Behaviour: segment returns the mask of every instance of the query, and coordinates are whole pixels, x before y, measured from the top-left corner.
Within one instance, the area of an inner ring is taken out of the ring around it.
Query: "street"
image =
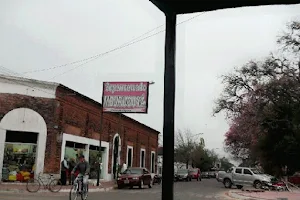
[[[174,192],[175,200],[225,200],[228,198],[223,194],[227,191],[222,184],[218,183],[215,179],[203,179],[200,183],[194,180],[191,182],[176,182],[174,185]],[[118,190],[118,189],[107,192],[90,193],[88,199],[91,200],[107,199],[122,200],[148,200],[161,199],[161,185],[155,185],[150,189],[147,188],[143,189],[124,189]],[[50,194],[52,193],[36,194],[24,194],[0,193],[0,200],[40,200],[43,194],[43,200],[51,200],[55,199],[60,200],[65,200],[69,198],[67,193]]]

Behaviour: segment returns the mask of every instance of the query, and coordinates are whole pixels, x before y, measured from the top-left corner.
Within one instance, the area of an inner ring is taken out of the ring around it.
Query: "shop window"
[[[141,153],[140,162],[140,167],[145,167],[145,150],[143,149],[141,149]]]
[[[69,164],[70,169],[73,169],[78,161],[79,154],[80,155],[86,155],[86,144],[77,143],[68,141],[66,142],[65,151],[65,157],[66,157]]]
[[[132,162],[133,154],[133,147],[129,146],[127,148],[127,165],[128,167],[132,167],[132,164],[133,160]]]
[[[98,164],[99,158],[99,147],[97,146],[90,145],[89,148],[89,155],[90,173],[90,179],[97,179],[99,163]],[[103,147],[101,148],[102,156],[102,163],[103,161],[103,154],[105,150],[105,148]],[[103,179],[103,174],[104,176],[103,169],[103,164],[102,167],[100,178]]]
[[[34,173],[35,167],[37,142],[38,134],[36,133],[28,132],[6,131],[6,137],[4,149],[3,170],[2,177],[4,181],[25,181],[32,177]]]

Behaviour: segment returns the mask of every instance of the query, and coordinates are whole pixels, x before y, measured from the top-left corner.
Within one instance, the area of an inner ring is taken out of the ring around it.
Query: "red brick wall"
[[[15,94],[0,94],[0,120],[10,111],[17,108],[28,108],[33,110],[40,114],[44,119],[47,125],[47,129],[48,133],[47,137],[45,157],[45,173],[54,173],[58,171],[60,166],[55,163],[60,162],[60,145],[57,144],[56,138],[56,134],[59,131],[54,127],[57,125],[58,119],[54,116],[57,116],[57,103],[55,99],[39,98],[34,97]]]
[[[58,87],[57,92],[57,99],[60,103],[60,130],[69,134],[73,134],[94,139],[99,139],[100,131],[101,108],[100,104],[91,101],[77,94],[73,93],[66,88]],[[156,150],[158,146],[158,137],[157,133],[146,127],[124,116],[120,118],[118,114],[110,113],[104,113],[102,141],[112,142],[113,138],[116,133],[120,134],[122,144],[121,149],[121,163],[126,162],[127,150],[127,143],[129,142],[133,143],[133,148],[134,155],[133,162],[133,166],[140,166],[140,149],[143,144],[146,148],[146,167],[150,169],[151,148],[152,149]],[[109,151],[109,160],[108,167],[109,173],[111,173],[112,157],[112,148]]]
[[[57,98],[53,99],[39,98],[21,95],[11,94],[0,94],[0,120],[11,110],[22,107],[29,108],[36,111],[43,117],[46,122],[48,131],[45,158],[45,173],[59,173],[60,166],[61,144],[56,141],[56,134],[62,132],[99,140],[100,132],[101,106],[97,103],[83,97],[64,87],[58,87],[56,93]],[[127,146],[128,142],[133,144],[133,166],[140,166],[140,150],[141,146],[145,146],[146,152],[146,167],[150,169],[151,148],[152,149],[156,150],[158,146],[158,137],[157,133],[146,127],[126,117],[121,117],[121,122],[118,114],[106,113],[104,115],[103,134],[102,139],[103,141],[112,142],[113,138],[116,133],[120,134],[122,144],[121,151],[121,163],[126,162],[127,150]],[[109,149],[109,173],[111,173],[112,149]]]

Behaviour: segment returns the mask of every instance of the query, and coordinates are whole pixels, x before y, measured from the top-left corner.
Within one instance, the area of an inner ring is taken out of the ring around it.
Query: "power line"
[[[108,54],[106,53],[111,51],[111,50],[109,51],[92,56],[84,59],[79,60],[65,64],[48,68],[43,69],[35,70],[24,72],[22,73],[25,74],[40,72],[47,71],[55,69],[64,67],[69,65],[73,65],[82,62],[102,56],[102,54]],[[113,50],[115,51],[120,49],[118,48],[125,46],[142,37],[158,29],[164,25],[165,24],[163,24],[159,26],[150,30],[139,36],[129,41],[124,43],[118,47],[114,49]]]
[[[144,36],[158,29],[164,25],[160,25],[160,26],[150,30],[145,33],[114,49],[88,58],[76,61],[66,64],[50,68],[49,68],[27,72],[25,73],[29,73],[45,71],[63,67],[69,65],[71,65],[85,61],[87,61],[73,68],[62,73],[52,77],[51,79],[53,79],[81,67],[84,65],[112,52],[116,51],[147,39],[165,31],[165,29],[145,37],[142,36]],[[21,78],[32,79],[28,77],[24,77],[24,73],[22,74],[13,71],[9,69],[2,66],[0,66],[0,70],[6,75],[13,76],[17,76]],[[22,85],[41,91],[45,93],[53,95],[53,94],[39,88],[23,83],[22,81],[14,80],[8,79],[10,78],[0,77],[7,80],[8,81],[12,82],[16,82]],[[184,23],[196,18],[201,15],[205,13],[206,12],[204,12],[195,16],[183,21],[175,25],[179,25],[183,23]],[[143,37],[144,38],[140,39],[139,40],[139,38]]]
[[[99,58],[108,54],[122,49],[130,46],[137,43],[152,37],[156,35],[165,31],[165,29],[145,37],[142,37],[146,35],[147,35],[155,30],[159,29],[161,27],[165,25],[161,25],[157,27],[148,31],[141,35],[115,48],[99,54],[80,60],[69,63],[62,65],[48,68],[37,70],[35,70],[22,73],[24,74],[33,73],[47,71],[55,69],[64,67],[70,65],[72,65],[86,61],[88,61],[73,68],[64,72],[61,74],[54,76],[54,78],[67,73],[76,69],[90,62]],[[205,13],[206,12],[203,12],[199,14],[181,22],[175,25],[179,25],[194,19]]]
[[[134,44],[142,41],[149,38],[159,34],[160,33],[166,31],[164,30],[157,32],[141,39],[134,41],[130,43],[127,43],[127,45],[118,47],[118,48],[113,49],[98,55],[98,56],[93,58],[92,60],[88,60],[88,61],[84,63],[74,67],[64,72],[53,77],[51,78],[53,79],[57,77],[65,74],[72,71],[77,69],[83,66],[88,63],[97,59],[100,57],[104,56],[115,51],[125,48]]]

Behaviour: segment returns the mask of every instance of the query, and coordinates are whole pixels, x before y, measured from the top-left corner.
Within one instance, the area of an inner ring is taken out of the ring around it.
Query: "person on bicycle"
[[[80,155],[79,158],[79,163],[77,163],[77,164],[73,169],[71,173],[73,176],[76,170],[80,171],[79,172],[78,176],[76,177],[75,182],[76,182],[79,176],[83,176],[83,185],[84,189],[88,188],[86,187],[88,183],[89,176],[90,170],[90,166],[89,164],[85,159],[84,155]]]

